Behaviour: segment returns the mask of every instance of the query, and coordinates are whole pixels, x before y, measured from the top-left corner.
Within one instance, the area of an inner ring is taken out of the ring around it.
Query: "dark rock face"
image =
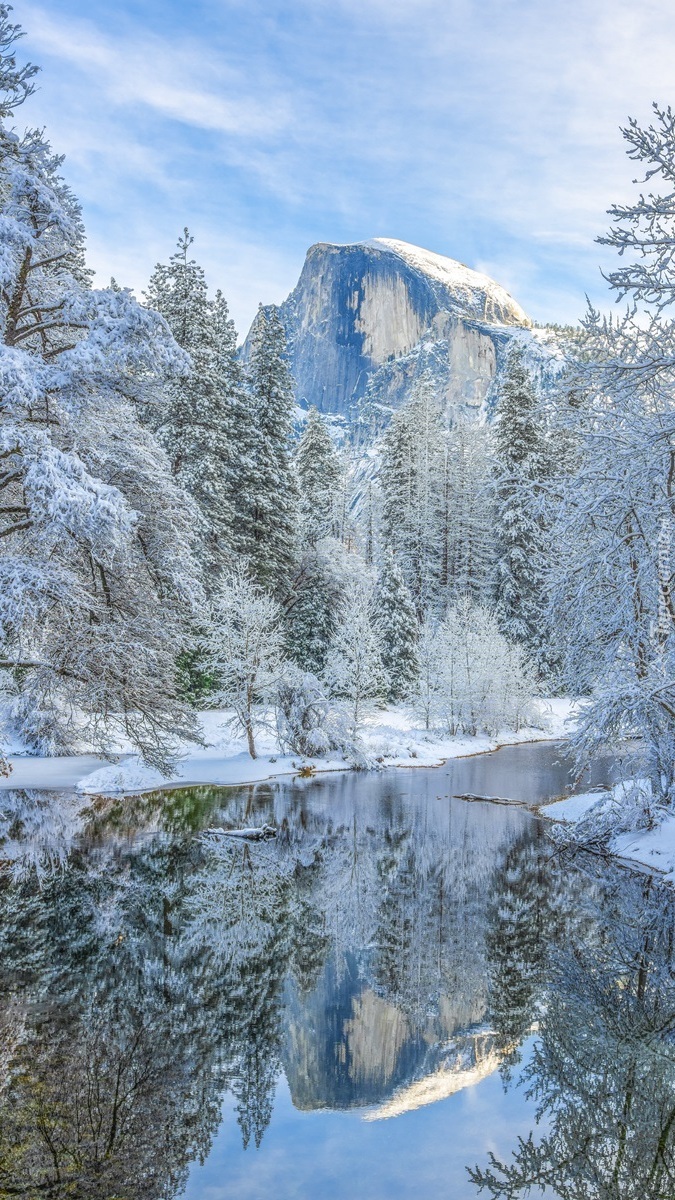
[[[530,325],[527,316],[507,292],[492,280],[450,259],[395,240],[376,239],[349,245],[315,244],[309,251],[297,286],[280,309],[286,329],[298,401],[305,405],[315,404],[320,411],[347,416],[369,389],[369,399],[390,409],[399,406],[422,371],[429,371],[450,407],[478,408],[484,403],[501,355],[516,330],[524,331]]]

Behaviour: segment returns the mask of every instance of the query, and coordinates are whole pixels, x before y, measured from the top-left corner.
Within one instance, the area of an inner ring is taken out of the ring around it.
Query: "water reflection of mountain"
[[[306,996],[290,988],[286,1010],[283,1062],[294,1102],[301,1108],[344,1108],[379,1104],[398,1090],[437,1070],[436,1052],[457,1034],[486,1020],[488,983],[486,937],[491,894],[486,886],[510,847],[535,831],[533,821],[518,810],[439,799],[432,774],[423,778],[412,807],[396,781],[381,783],[365,806],[357,782],[347,777],[328,789],[330,857],[325,863],[319,900],[334,933],[333,952],[314,991]],[[304,829],[313,831],[317,817],[309,791],[301,810]],[[277,814],[290,823],[289,810]]]
[[[426,1045],[419,1031],[412,1029],[406,1016],[394,1005],[364,985],[355,957],[349,954],[339,974],[332,960],[325,968],[319,985],[309,997],[301,1000],[295,988],[290,988],[286,1011],[283,1062],[294,1105],[299,1109],[346,1108],[375,1104],[414,1075],[424,1057]]]
[[[547,1007],[567,1039],[559,1052],[568,1061],[583,1048],[572,1035],[579,996],[595,1021],[588,985],[597,948],[607,956],[605,1009],[612,1006],[609,928],[623,901],[619,887],[608,893],[599,877],[550,856],[538,824],[523,810],[457,801],[438,793],[441,776],[428,770],[259,785],[229,793],[206,788],[80,809],[71,798],[4,794],[0,830],[0,1030],[3,1073],[0,1082],[0,1193],[105,1200],[116,1194],[158,1200],[179,1196],[190,1162],[209,1153],[225,1093],[231,1094],[244,1146],[264,1145],[280,1075],[285,1073],[296,1109],[362,1109],[370,1121],[397,1116],[472,1086],[499,1067],[505,1080],[523,1039]],[[257,846],[195,836],[204,826],[260,823],[273,820],[281,832],[275,843]],[[552,966],[578,946],[591,947],[583,975]],[[542,1044],[557,1047],[544,1019]],[[667,953],[660,947],[659,979],[665,978]],[[638,919],[649,926],[646,899]]]

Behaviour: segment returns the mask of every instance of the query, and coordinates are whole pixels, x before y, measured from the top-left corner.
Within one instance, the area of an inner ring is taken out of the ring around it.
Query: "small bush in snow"
[[[286,664],[275,690],[274,698],[277,734],[280,748],[283,752],[292,752],[308,757],[320,757],[336,751],[355,769],[371,769],[377,765],[372,756],[350,732],[349,723],[350,713],[343,704],[331,702],[321,681],[311,673],[302,671],[293,664]]]
[[[280,748],[283,752],[291,752],[310,757],[319,757],[336,748],[333,744],[328,726],[330,721],[330,704],[322,685],[316,676],[292,665],[288,665],[277,685],[274,698],[277,734]]]

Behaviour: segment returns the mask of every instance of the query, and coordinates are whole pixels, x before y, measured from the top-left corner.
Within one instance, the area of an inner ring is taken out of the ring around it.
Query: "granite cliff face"
[[[304,405],[315,404],[321,411],[350,417],[368,389],[368,399],[385,408],[398,408],[421,372],[429,371],[449,407],[480,408],[485,402],[495,375],[511,339],[528,331],[531,322],[515,300],[495,281],[452,260],[400,241],[379,239],[347,245],[319,243],[310,248],[297,286],[280,309],[286,330],[298,401]]]

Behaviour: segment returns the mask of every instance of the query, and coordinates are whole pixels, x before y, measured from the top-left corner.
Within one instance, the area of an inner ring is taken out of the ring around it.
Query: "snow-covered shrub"
[[[293,664],[285,664],[274,694],[276,725],[280,749],[284,752],[291,752],[310,757],[324,756],[332,752],[337,753],[355,769],[372,769],[378,765],[370,748],[366,749],[360,739],[354,736],[350,728],[350,713],[341,702],[331,702],[321,681],[309,672],[304,672]]]
[[[330,703],[322,684],[316,676],[290,664],[285,669],[275,689],[274,700],[277,734],[280,749],[284,752],[290,752],[310,757],[319,757],[336,748],[332,743],[330,728]]]

